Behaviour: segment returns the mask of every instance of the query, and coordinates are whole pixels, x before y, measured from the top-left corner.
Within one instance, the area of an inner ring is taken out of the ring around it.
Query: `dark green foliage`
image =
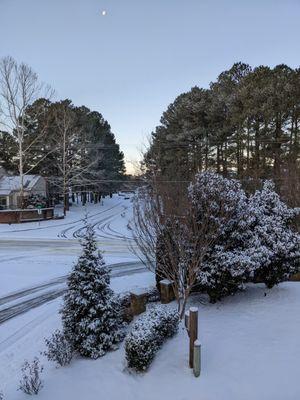
[[[74,353],[73,347],[69,340],[66,337],[62,331],[56,330],[49,339],[45,339],[46,347],[47,345],[47,350],[43,353],[49,361],[54,361],[60,366],[64,366],[68,365],[71,361],[73,356],[73,351]]]
[[[97,200],[102,191],[114,191],[121,185],[110,181],[122,181],[125,172],[124,155],[120,150],[110,126],[100,113],[83,106],[76,108],[69,99],[53,103],[44,99],[38,99],[27,111],[27,130],[25,136],[25,145],[34,141],[34,146],[30,147],[27,158],[27,168],[33,168],[32,173],[39,174],[48,177],[51,192],[63,195],[63,191],[68,192],[69,188],[79,192],[90,192],[97,193]],[[103,180],[107,181],[104,185]]]
[[[287,200],[293,205],[300,205],[300,192],[291,189],[300,183],[300,69],[292,69],[285,65],[279,65],[273,68],[262,66],[252,69],[248,64],[236,63],[228,70],[221,73],[215,82],[211,83],[210,88],[206,90],[194,86],[189,92],[179,95],[162,115],[161,123],[152,134],[152,143],[144,159],[149,175],[173,181],[183,180],[190,181],[197,172],[209,169],[227,176],[234,176],[242,180],[246,188],[252,190],[259,187],[261,178],[272,178]]]
[[[14,137],[8,133],[6,132],[1,132],[0,130],[0,167],[2,167],[7,171],[13,172],[17,172],[17,166],[15,162],[14,163],[14,158],[17,154],[17,150],[18,150],[16,141]]]
[[[140,372],[146,370],[154,359],[155,355],[166,339],[173,336],[178,331],[179,317],[178,312],[161,305],[153,308],[147,312],[135,322],[130,333],[126,336],[125,343],[125,350],[128,367]]]
[[[104,355],[107,351],[115,349],[124,336],[122,332],[122,322],[120,302],[109,287],[110,281],[110,276],[109,271],[105,264],[101,254],[97,249],[94,231],[90,225],[86,222],[86,232],[82,244],[83,251],[68,279],[68,289],[64,299],[64,305],[62,311],[61,310],[64,333],[76,351],[85,357],[97,358]]]

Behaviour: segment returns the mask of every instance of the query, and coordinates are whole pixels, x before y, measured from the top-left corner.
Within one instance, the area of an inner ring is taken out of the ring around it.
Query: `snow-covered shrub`
[[[22,379],[20,380],[19,389],[20,390],[29,395],[38,394],[40,390],[43,386],[40,376],[43,370],[43,365],[42,367],[37,357],[30,363],[27,361],[25,361],[21,369],[22,373]]]
[[[236,241],[232,241],[232,236],[238,228],[239,224],[243,219],[247,203],[247,198],[245,193],[240,184],[237,180],[224,178],[220,175],[210,172],[205,172],[196,175],[194,181],[189,187],[189,199],[192,204],[192,215],[195,225],[200,225],[200,231],[209,236],[208,247],[198,272],[197,284],[197,288],[209,294],[211,301],[214,301],[222,297],[236,292],[246,280],[245,271],[245,266],[240,259],[236,263],[229,251],[235,251],[236,245]],[[192,253],[195,250],[189,249]]]
[[[69,340],[68,340],[63,332],[56,330],[49,339],[45,339],[46,347],[47,345],[47,350],[43,353],[49,361],[55,361],[58,365],[63,366],[67,365],[71,362],[73,355],[73,347]]]
[[[283,202],[275,191],[274,183],[266,180],[261,191],[257,191],[249,199],[248,211],[250,231],[248,239],[248,248],[256,250],[255,258],[254,279],[264,282],[269,288],[282,281],[287,279],[298,270],[300,262],[300,235],[292,229],[292,223],[300,212],[300,209],[294,209],[290,208]]]
[[[94,358],[102,356],[109,350],[116,349],[118,344],[123,338],[121,310],[120,303],[118,299],[114,294],[110,287],[110,276],[108,268],[105,265],[102,255],[97,249],[94,230],[86,221],[86,232],[81,243],[83,251],[67,280],[68,289],[64,297],[64,305],[61,311],[64,333],[72,345],[75,351],[77,351],[83,356]]]
[[[147,290],[147,301],[148,303],[152,303],[160,301],[160,294],[157,288],[156,287],[152,287]]]
[[[2,391],[0,391],[0,400],[4,400],[4,395]]]
[[[127,363],[129,368],[133,368],[137,371],[143,371],[147,369],[151,363],[156,353],[159,349],[166,338],[173,336],[177,332],[179,320],[178,312],[172,309],[160,305],[155,307],[148,311],[134,323],[131,332],[125,337],[125,350]]]
[[[205,173],[196,175],[196,181],[190,186],[189,195],[201,223],[207,219],[217,226],[215,237],[203,261],[198,274],[198,289],[209,294],[211,301],[216,301],[227,295],[233,294],[246,283],[259,280],[263,282],[269,287],[284,280],[293,273],[300,258],[300,236],[289,226],[299,210],[289,209],[280,199],[274,188],[274,184],[268,181],[264,184],[263,189],[255,192],[253,196],[247,197],[241,186],[236,180],[228,179],[212,173]]]

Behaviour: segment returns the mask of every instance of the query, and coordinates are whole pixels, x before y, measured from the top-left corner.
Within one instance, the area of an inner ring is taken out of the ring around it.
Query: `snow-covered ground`
[[[45,367],[43,375],[44,387],[37,397],[42,400],[100,400],[166,399],[181,400],[195,398],[210,400],[297,400],[300,396],[298,377],[300,370],[300,348],[299,344],[300,324],[300,282],[287,282],[269,291],[261,285],[252,285],[246,291],[215,305],[206,304],[200,296],[192,297],[189,305],[199,306],[199,328],[202,347],[202,372],[200,378],[195,378],[188,366],[188,339],[183,327],[176,336],[168,341],[158,353],[148,372],[139,376],[126,370],[123,347],[95,361],[77,358],[67,367],[57,368],[39,353],[45,349],[44,339],[60,326],[59,310],[61,303],[60,297],[0,324],[0,389],[5,393],[5,400],[24,400],[29,397],[17,390],[20,374],[20,368],[24,360],[39,356]],[[59,278],[68,273],[81,249],[78,240],[82,232],[82,219],[87,210],[74,205],[65,220],[17,225],[0,225],[0,312],[3,296]],[[111,199],[105,199],[103,205],[88,205],[89,217],[97,232],[99,247],[105,251],[105,258],[108,263],[136,262],[134,255],[129,251],[130,233],[126,228],[132,212],[130,201],[121,196],[115,196]],[[145,271],[111,279],[114,291],[121,292],[134,288],[154,285],[154,276]]]
[[[190,305],[200,306],[199,319],[200,338],[202,345],[202,370],[200,378],[195,378],[187,365],[188,355],[188,345],[187,336],[183,328],[174,338],[169,340],[159,352],[147,373],[139,375],[128,372],[125,367],[123,347],[95,361],[77,358],[67,367],[57,368],[42,357],[45,368],[43,376],[45,386],[37,397],[42,400],[96,400],[100,399],[119,400],[175,399],[236,400],[297,400],[300,396],[300,389],[298,379],[300,368],[300,348],[299,343],[300,321],[300,284],[289,282],[281,285],[267,292],[262,285],[250,286],[247,291],[226,299],[217,305],[203,304],[197,296],[192,298]],[[56,312],[60,302],[57,300],[51,304],[36,310],[35,321],[28,323],[27,329],[31,333],[22,337],[13,352],[9,346],[5,349],[0,347],[1,385],[6,393],[6,399],[24,400],[28,396],[16,391],[19,375],[19,367],[24,357],[31,358],[44,348],[43,338],[60,325],[59,317]],[[11,364],[11,358],[16,361]]]
[[[106,262],[110,264],[127,261],[136,261],[136,257],[131,253],[128,247],[132,241],[127,226],[132,214],[131,202],[123,196],[114,195],[113,198],[105,198],[102,204],[89,204],[85,207],[78,205],[73,205],[64,220],[57,220],[8,225],[0,223],[0,297],[8,293],[28,287],[64,275],[69,272],[73,262],[80,252],[79,238],[83,231],[83,219],[87,212],[89,220],[95,227],[99,248],[103,250]]]
[[[130,234],[127,225],[132,213],[131,201],[115,194],[112,198],[107,198],[100,204],[95,205],[89,204],[85,207],[74,205],[64,220],[58,220],[9,225],[5,224],[0,224],[0,391],[12,381],[15,385],[20,365],[26,358],[38,354],[43,345],[44,337],[55,328],[59,320],[58,311],[61,298],[49,301],[49,296],[60,294],[65,287],[64,277],[68,274],[81,249],[79,239],[83,232],[83,219],[87,213],[89,221],[95,228],[99,248],[104,251],[104,257],[108,265],[113,264],[112,275],[112,286],[115,291],[120,292],[139,287],[145,287],[154,284],[153,275],[146,270],[128,248],[131,242]],[[15,393],[10,398],[15,399]]]

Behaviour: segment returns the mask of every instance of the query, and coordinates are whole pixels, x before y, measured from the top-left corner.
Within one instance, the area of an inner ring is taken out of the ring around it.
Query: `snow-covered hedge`
[[[146,312],[144,315],[135,322],[131,331],[125,338],[125,350],[127,363],[129,368],[133,368],[137,371],[143,371],[147,369],[151,363],[154,357],[166,338],[173,336],[178,331],[179,317],[177,311],[164,306],[159,305]]]

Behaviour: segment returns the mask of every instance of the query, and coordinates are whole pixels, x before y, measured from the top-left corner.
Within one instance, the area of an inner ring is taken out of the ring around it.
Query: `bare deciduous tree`
[[[37,74],[25,63],[18,64],[11,56],[0,59],[0,99],[1,119],[0,123],[15,137],[18,147],[19,177],[20,175],[20,199],[21,207],[23,207],[24,187],[24,176],[30,172],[33,167],[26,171],[24,169],[25,162],[24,161],[26,154],[34,144],[45,133],[41,131],[39,136],[34,138],[32,141],[26,142],[26,147],[24,146],[25,142],[26,126],[27,122],[26,117],[26,111],[30,105],[41,96],[48,98],[53,95],[53,91],[47,86],[39,82]]]
[[[89,146],[86,140],[84,130],[77,123],[75,111],[69,107],[68,102],[63,102],[54,107],[53,114],[54,118],[53,123],[56,131],[52,138],[52,147],[56,150],[55,165],[54,165],[58,172],[59,176],[50,178],[51,183],[55,186],[62,192],[64,200],[64,213],[69,210],[69,190],[74,186],[84,185],[85,181],[85,175],[90,171],[91,167],[99,162],[100,158],[95,157],[92,161],[89,161],[86,156]]]
[[[130,226],[135,244],[130,247],[143,263],[160,278],[171,280],[178,305],[178,310],[181,318],[183,318],[187,301],[197,282],[197,278],[201,272],[203,261],[205,257],[218,238],[224,226],[229,219],[234,209],[219,201],[215,191],[210,195],[209,190],[203,188],[205,195],[197,200],[197,193],[202,190],[198,183],[187,195],[184,183],[176,187],[175,181],[170,187],[169,183],[154,183],[139,190],[134,200],[134,209],[133,218]]]

